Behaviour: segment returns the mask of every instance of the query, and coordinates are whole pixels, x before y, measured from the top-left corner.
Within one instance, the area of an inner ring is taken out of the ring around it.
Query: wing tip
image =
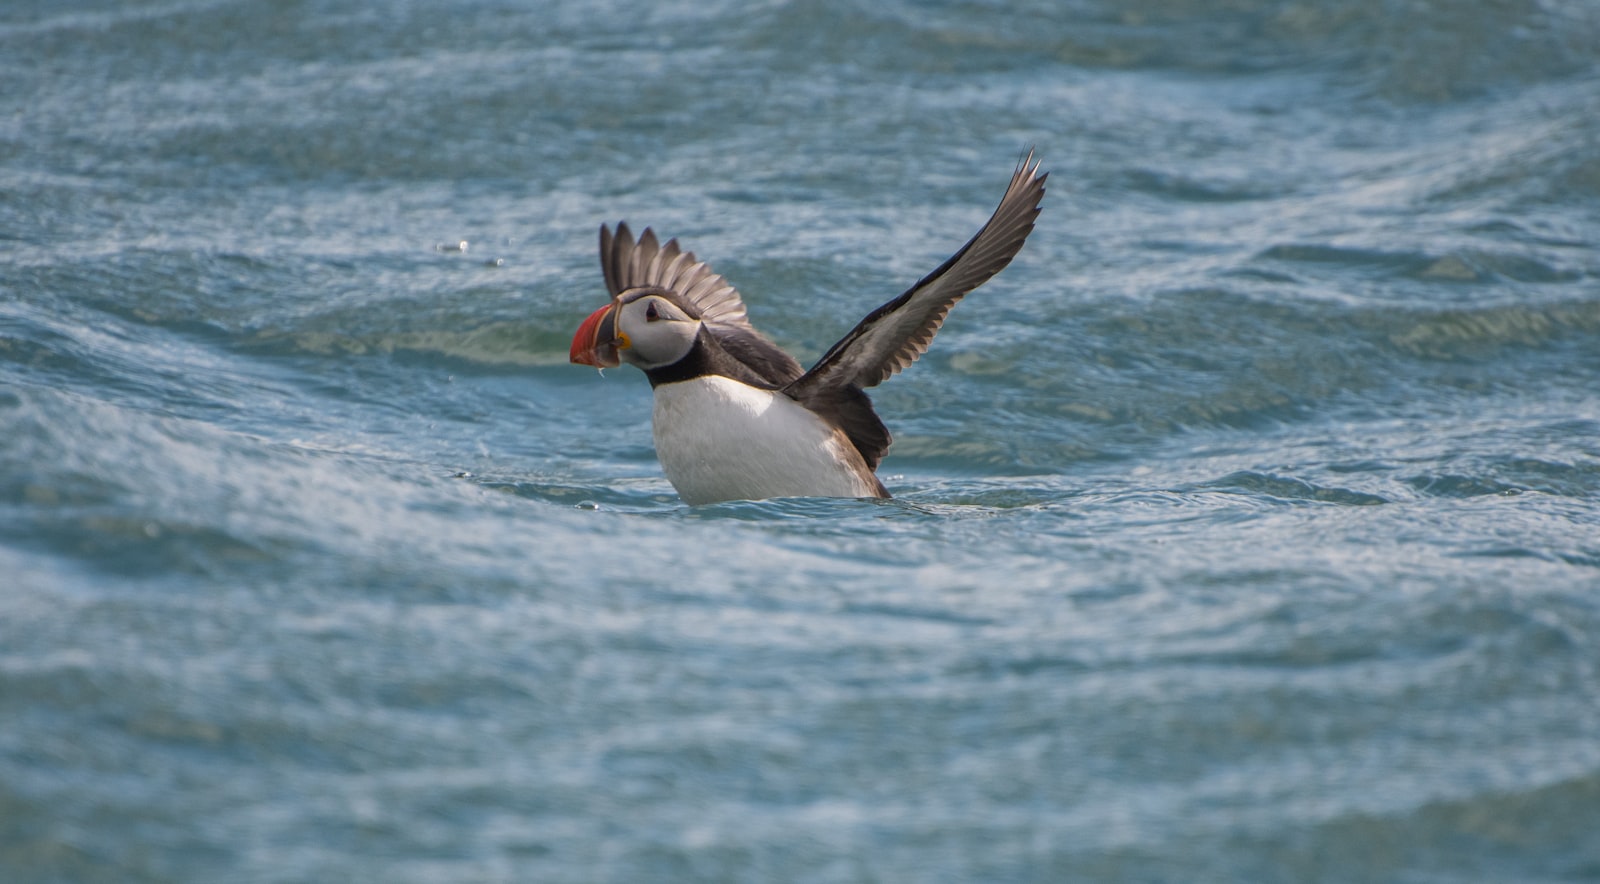
[[[1045,192],[1045,183],[1051,173],[1041,170],[1043,158],[1036,155],[1036,147],[1030,144],[1016,166],[1003,203],[1015,193],[1025,190],[1037,190],[1037,195],[1034,200],[1035,211]]]

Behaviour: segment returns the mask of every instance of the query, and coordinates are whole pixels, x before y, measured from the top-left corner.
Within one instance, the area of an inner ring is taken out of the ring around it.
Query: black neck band
[[[646,370],[645,373],[653,388],[661,385],[680,382],[706,376],[723,376],[760,389],[774,389],[773,385],[752,369],[728,353],[706,329],[702,328],[689,352],[680,360],[670,365]]]

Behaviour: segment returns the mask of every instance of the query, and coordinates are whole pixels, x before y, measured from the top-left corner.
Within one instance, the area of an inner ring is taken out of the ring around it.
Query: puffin
[[[636,239],[625,222],[599,230],[600,263],[610,300],[579,324],[570,349],[570,362],[602,369],[627,363],[642,369],[653,389],[652,435],[661,469],[686,505],[790,497],[887,498],[891,495],[875,473],[893,439],[864,392],[912,364],[925,352],[953,305],[1011,263],[1035,225],[1047,177],[1030,151],[1017,166],[993,216],[955,254],[900,295],[874,309],[808,369],[753,327],[739,292],[674,238],[663,244],[649,227]]]

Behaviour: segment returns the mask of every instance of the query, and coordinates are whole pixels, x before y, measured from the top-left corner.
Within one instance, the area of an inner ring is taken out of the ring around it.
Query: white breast
[[[858,453],[843,434],[782,393],[757,389],[725,377],[708,376],[657,387],[654,392],[653,431],[656,452],[666,475],[686,503],[699,504],[727,500],[798,496],[847,497],[876,497],[876,487]]]

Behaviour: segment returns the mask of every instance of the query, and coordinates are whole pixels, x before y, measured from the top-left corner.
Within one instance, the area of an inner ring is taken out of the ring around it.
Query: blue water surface
[[[1443,4],[1411,0],[1094,0],[1014,4],[840,0],[710,2],[17,0],[0,12],[0,881],[517,882],[1594,881],[1600,873],[1600,9],[1584,0]],[[873,393],[897,441],[881,472],[896,498],[680,504],[653,458],[648,383],[632,368],[600,374],[566,363],[572,331],[604,299],[595,230],[619,219],[678,237],[743,291],[755,324],[807,362],[975,232],[1030,145],[1051,173],[1043,215],[1018,261],[956,309],[926,358]]]

